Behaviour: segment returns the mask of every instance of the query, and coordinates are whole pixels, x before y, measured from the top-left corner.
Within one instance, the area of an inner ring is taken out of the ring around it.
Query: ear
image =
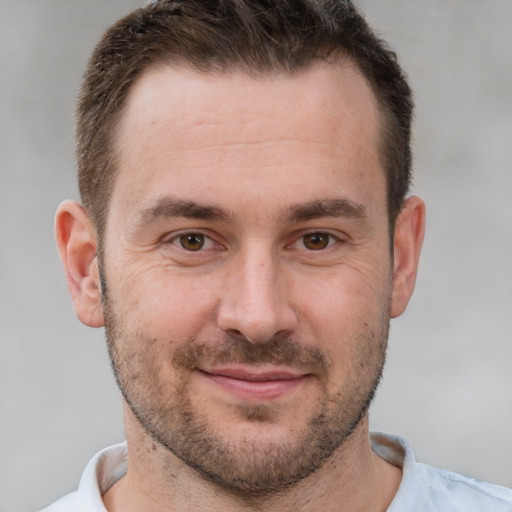
[[[391,317],[395,318],[402,314],[405,310],[414,290],[420,253],[423,242],[425,227],[425,205],[423,200],[415,195],[406,199],[396,222],[394,237],[394,261],[392,289]]]
[[[57,210],[55,218],[55,235],[60,255],[65,271],[67,283],[74,305],[75,311],[80,321],[86,325],[93,327],[101,327],[104,323],[101,300],[101,288],[98,265],[96,233],[85,211],[81,205],[73,201],[68,200],[60,204]]]

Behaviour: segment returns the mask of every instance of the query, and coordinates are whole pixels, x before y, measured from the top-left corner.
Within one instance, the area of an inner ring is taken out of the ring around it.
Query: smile
[[[299,373],[286,369],[271,369],[267,370],[231,367],[227,368],[217,368],[206,371],[201,368],[200,373],[210,381],[216,385],[233,394],[243,399],[264,400],[270,400],[278,398],[291,392],[309,380],[310,374],[305,374]]]

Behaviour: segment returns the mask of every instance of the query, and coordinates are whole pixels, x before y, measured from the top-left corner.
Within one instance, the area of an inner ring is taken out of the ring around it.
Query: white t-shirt
[[[396,495],[387,512],[512,512],[512,489],[471,479],[458,474],[416,462],[413,451],[407,443],[401,438],[380,433],[372,433],[371,438],[373,451],[392,464],[401,468],[403,472],[402,480]],[[125,474],[127,465],[127,454],[126,443],[121,443],[102,450],[86,466],[77,491],[62,498],[40,512],[106,512],[101,495]]]

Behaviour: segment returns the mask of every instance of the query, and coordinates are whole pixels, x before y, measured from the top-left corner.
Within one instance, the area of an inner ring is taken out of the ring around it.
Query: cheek
[[[310,287],[295,295],[300,302],[299,308],[306,329],[311,329],[309,335],[320,341],[328,351],[332,352],[334,344],[337,352],[352,349],[350,340],[365,334],[370,330],[374,331],[379,330],[383,323],[389,320],[389,303],[391,292],[391,285],[389,277],[378,270],[368,268],[366,272],[361,271],[362,267],[353,268],[349,266],[344,266],[324,276],[322,280],[317,282],[315,287]]]
[[[190,340],[198,335],[212,317],[217,300],[212,290],[219,290],[218,286],[207,277],[201,278],[179,275],[172,272],[160,272],[153,274],[147,271],[136,275],[128,275],[119,291],[116,302],[123,305],[123,318],[138,330],[142,329],[155,339],[167,339],[171,338],[177,342]]]

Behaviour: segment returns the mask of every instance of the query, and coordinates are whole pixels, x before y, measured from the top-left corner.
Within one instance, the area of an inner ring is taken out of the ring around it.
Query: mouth
[[[300,372],[287,368],[276,368],[269,365],[261,367],[234,366],[218,368],[199,369],[200,373],[213,384],[219,387],[225,391],[246,400],[273,400],[288,394],[304,384],[312,375]]]

